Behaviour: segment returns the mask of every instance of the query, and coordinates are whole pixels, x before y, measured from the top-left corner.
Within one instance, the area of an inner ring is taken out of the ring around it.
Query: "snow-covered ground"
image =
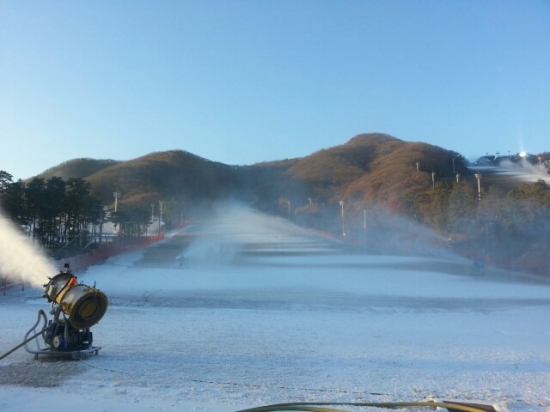
[[[95,344],[102,347],[98,356],[79,361],[46,359],[37,361],[22,348],[0,362],[0,410],[4,412],[77,410],[81,412],[104,411],[187,411],[228,412],[272,403],[302,401],[395,401],[435,399],[476,400],[495,405],[498,411],[550,411],[550,285],[488,268],[478,272],[471,263],[461,259],[439,260],[429,258],[350,254],[340,243],[300,230],[284,221],[240,210],[192,226],[147,249],[119,256],[78,276],[80,281],[96,285],[110,297],[110,307],[101,322],[92,328]],[[0,296],[1,354],[18,344],[36,319],[37,310],[49,308],[40,289],[25,288]]]

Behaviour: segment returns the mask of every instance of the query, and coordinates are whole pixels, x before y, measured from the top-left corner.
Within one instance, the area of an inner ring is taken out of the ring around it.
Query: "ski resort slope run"
[[[186,411],[227,412],[280,402],[365,402],[443,400],[481,401],[495,406],[498,411],[549,411],[550,407],[550,286],[535,280],[486,268],[480,271],[471,262],[434,250],[426,257],[353,254],[336,241],[301,230],[285,221],[238,208],[209,221],[199,222],[146,249],[119,256],[78,275],[87,284],[95,283],[110,299],[109,309],[99,324],[93,327],[94,344],[102,347],[97,356],[80,360],[38,359],[21,349],[0,362],[0,408],[1,412],[77,410],[81,412],[112,411]],[[38,309],[49,309],[41,290],[25,288],[0,297],[1,332],[0,347],[2,353],[19,344],[36,319]]]

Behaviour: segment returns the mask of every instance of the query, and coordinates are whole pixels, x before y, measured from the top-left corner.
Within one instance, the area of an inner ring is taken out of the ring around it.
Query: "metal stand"
[[[75,328],[70,325],[62,311],[59,305],[53,312],[53,320],[48,320],[46,313],[39,309],[37,321],[25,335],[25,350],[30,353],[35,355],[35,359],[38,359],[40,355],[57,356],[70,356],[74,359],[78,359],[83,357],[97,355],[101,347],[92,346],[93,336],[89,329],[80,330]],[[42,322],[41,331],[37,330]],[[29,346],[34,341],[34,348]]]

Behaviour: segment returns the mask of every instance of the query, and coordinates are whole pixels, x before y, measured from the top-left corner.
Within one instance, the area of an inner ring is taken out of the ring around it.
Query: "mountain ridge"
[[[236,166],[211,161],[182,150],[155,152],[127,161],[96,161],[85,159],[69,161],[50,169],[69,177],[80,177],[89,183],[93,192],[99,195],[101,204],[113,210],[115,192],[120,216],[138,216],[142,225],[161,216],[168,228],[175,228],[184,218],[197,218],[229,200],[247,204],[263,212],[287,218],[302,226],[330,233],[373,249],[393,250],[400,243],[410,248],[418,247],[420,238],[426,234],[443,248],[450,248],[473,260],[514,267],[519,264],[534,273],[548,275],[548,260],[540,256],[550,256],[550,247],[545,239],[550,198],[550,189],[544,179],[530,186],[506,174],[483,169],[473,169],[459,153],[422,142],[407,142],[386,134],[371,133],[357,135],[343,144],[319,150],[304,157]],[[541,168],[550,160],[550,154],[529,157],[511,156],[501,158],[502,162],[517,163],[518,167]],[[499,159],[487,157],[477,166],[498,165]],[[77,166],[79,161],[85,165],[81,171]],[[396,243],[395,237],[408,241]]]
[[[422,142],[408,142],[384,133],[364,133],[356,135],[341,145],[321,149],[303,157],[235,166],[209,160],[181,149],[154,152],[126,161],[107,159],[96,160],[88,158],[73,159],[48,169],[35,177],[46,179],[55,176],[64,178],[82,178],[90,182],[94,191],[100,195],[103,204],[112,204],[114,192],[121,193],[119,204],[145,207],[161,199],[175,199],[188,204],[217,201],[229,198],[249,202],[253,199],[258,199],[258,206],[262,209],[273,212],[277,201],[283,197],[297,206],[308,200],[326,204],[337,204],[341,199],[366,204],[393,204],[417,191],[427,190],[437,182],[452,182],[458,173],[462,179],[473,179],[473,172],[467,168],[467,162],[463,156],[456,152]]]

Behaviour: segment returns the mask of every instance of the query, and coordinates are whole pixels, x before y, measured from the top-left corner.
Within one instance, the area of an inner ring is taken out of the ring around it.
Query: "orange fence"
[[[164,234],[158,234],[141,238],[135,241],[127,242],[121,242],[117,241],[110,243],[105,243],[100,247],[80,255],[73,256],[64,260],[71,262],[69,263],[73,272],[82,272],[91,266],[99,264],[105,261],[109,258],[120,254],[146,247],[159,241],[164,239]],[[178,228],[178,231],[192,224],[194,220],[190,219],[181,223]]]
[[[118,242],[105,245],[80,255],[73,256],[66,259],[69,263],[73,272],[81,272],[94,265],[104,262],[110,257],[142,248],[157,242],[163,239],[164,235],[160,234],[155,236],[149,236],[133,242]]]

